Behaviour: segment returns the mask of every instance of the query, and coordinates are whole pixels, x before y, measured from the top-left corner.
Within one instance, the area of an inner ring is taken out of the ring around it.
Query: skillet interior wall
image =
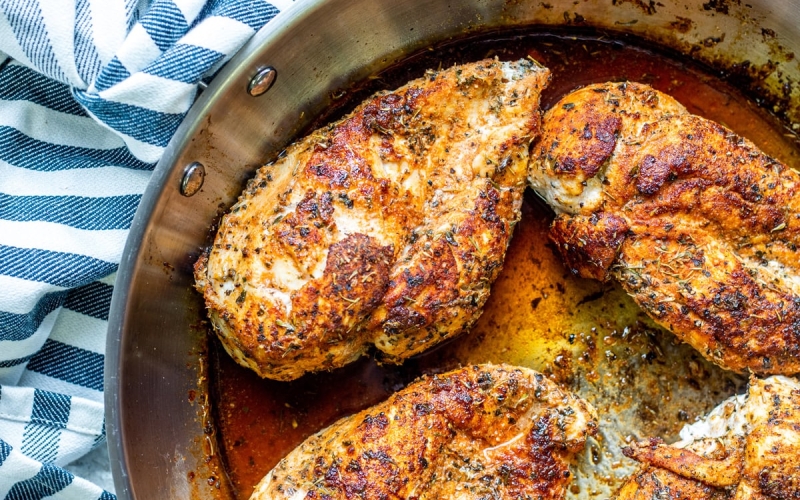
[[[261,32],[220,72],[189,113],[155,171],[134,222],[119,270],[111,314],[106,376],[107,417],[112,464],[119,498],[211,498],[219,492],[213,482],[206,484],[209,463],[199,397],[190,401],[186,393],[196,388],[201,372],[202,336],[195,331],[202,314],[197,297],[191,290],[191,264],[206,240],[209,224],[225,207],[230,206],[255,168],[282,147],[332,102],[331,92],[368,76],[413,51],[437,41],[481,30],[534,24],[595,26],[635,33],[752,80],[765,102],[777,104],[793,126],[798,114],[797,82],[800,69],[792,54],[800,49],[800,2],[759,0],[747,3],[719,0],[662,3],[636,0],[551,1],[547,2],[476,0],[453,2],[437,0],[309,0],[295,4]],[[207,176],[202,191],[190,199],[180,195],[179,188],[184,167],[195,160],[206,164]],[[244,89],[257,68],[272,64],[280,73],[277,83],[266,95],[254,100]]]

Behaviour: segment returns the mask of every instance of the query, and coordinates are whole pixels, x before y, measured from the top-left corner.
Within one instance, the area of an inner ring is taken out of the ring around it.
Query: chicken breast
[[[540,129],[539,93],[549,80],[549,72],[531,60],[512,62],[487,60],[429,73],[395,91],[378,94],[360,105],[353,113],[290,146],[279,160],[260,169],[232,209],[222,220],[212,247],[195,265],[196,287],[203,293],[211,319],[225,347],[236,360],[264,377],[288,381],[308,372],[339,367],[361,356],[370,345],[377,345],[385,361],[399,362],[469,328],[478,316],[501,267],[514,225],[519,218],[530,142]]]
[[[387,401],[355,415],[344,418],[309,438],[280,462],[256,487],[251,500],[284,499],[385,499],[389,498],[436,499],[510,498],[547,500],[563,498],[570,479],[569,464],[574,454],[583,448],[586,438],[596,432],[596,415],[588,403],[558,388],[552,381],[529,369],[500,365],[479,365],[420,379],[392,396]]]
[[[622,451],[627,455],[647,465],[621,489],[618,500],[649,500],[655,498],[666,500],[690,499],[695,500],[783,500],[800,498],[800,383],[792,378],[774,376],[763,380],[752,378],[747,396],[733,398],[712,411],[708,417],[683,429],[681,433],[682,441],[671,446],[656,439],[640,442]]]
[[[603,280],[615,278],[654,320],[700,351],[706,358],[728,370],[766,374],[791,374],[800,372],[800,174],[759,151],[753,144],[714,122],[689,114],[673,99],[642,84],[608,83],[589,86],[568,95],[545,114],[542,134],[533,149],[529,183],[558,213],[550,232],[568,268],[577,275]]]

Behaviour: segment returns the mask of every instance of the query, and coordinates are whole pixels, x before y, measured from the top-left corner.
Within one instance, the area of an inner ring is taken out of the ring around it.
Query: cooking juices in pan
[[[675,439],[680,428],[744,386],[744,378],[729,374],[705,361],[689,347],[677,343],[673,336],[653,324],[618,286],[574,278],[562,266],[546,235],[553,213],[529,191],[501,274],[483,313],[472,332],[400,366],[380,366],[368,357],[335,372],[308,375],[291,383],[262,380],[252,372],[235,364],[214,341],[211,354],[211,387],[217,434],[226,469],[239,498],[248,498],[257,482],[285,455],[309,435],[342,417],[379,402],[421,374],[445,371],[464,363],[503,362],[527,366],[548,374],[595,405],[601,418],[601,435],[586,447],[569,494],[574,498],[606,498],[636,466],[618,452],[626,439],[657,435]],[[395,88],[429,69],[494,56],[507,60],[530,56],[551,69],[553,80],[541,99],[545,110],[572,89],[594,82],[631,80],[648,84],[677,98],[689,111],[720,122],[756,143],[762,150],[796,168],[800,165],[798,139],[774,118],[705,68],[611,34],[532,31],[484,35],[436,46],[413,55],[344,93],[314,126],[336,119],[377,90]]]

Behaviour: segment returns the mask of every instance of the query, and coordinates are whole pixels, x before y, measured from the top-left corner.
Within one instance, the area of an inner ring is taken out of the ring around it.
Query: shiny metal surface
[[[201,162],[193,162],[185,168],[182,180],[181,179],[180,191],[183,196],[190,197],[197,193],[202,187],[205,177],[205,169]]]
[[[214,449],[213,435],[203,434],[203,406],[192,395],[203,383],[201,359],[205,337],[201,299],[191,288],[193,264],[218,213],[232,203],[253,171],[287,144],[294,134],[329,104],[331,94],[409,52],[438,40],[480,30],[505,26],[583,24],[638,34],[709,62],[749,61],[739,71],[763,75],[762,87],[780,96],[786,83],[800,81],[800,65],[792,54],[800,54],[800,0],[749,0],[748,4],[724,0],[671,2],[667,6],[639,0],[586,0],[574,5],[573,1],[475,0],[300,0],[256,35],[204,91],[178,131],[156,169],[135,218],[120,267],[112,305],[106,363],[106,404],[109,445],[119,499],[212,498],[229,495],[225,479],[204,460]],[[205,183],[191,199],[181,195],[180,188],[185,166],[197,161],[206,167]],[[251,77],[262,67],[273,66],[281,75],[269,92],[254,100],[247,90]],[[800,92],[793,84],[786,87],[781,109],[792,119],[800,122]]]
[[[248,91],[251,96],[256,97],[262,95],[270,89],[274,83],[277,76],[277,73],[275,69],[271,67],[265,67],[267,68],[260,69],[251,80],[248,86]]]

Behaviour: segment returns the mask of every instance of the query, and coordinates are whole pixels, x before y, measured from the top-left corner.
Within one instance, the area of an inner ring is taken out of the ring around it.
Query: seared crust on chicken
[[[684,429],[681,435],[688,439],[670,447],[656,438],[641,442],[623,450],[626,455],[647,465],[620,490],[618,500],[648,500],[655,498],[670,500],[686,499],[697,500],[740,500],[793,499],[800,498],[800,384],[797,380],[775,375],[765,380],[752,379],[747,399],[740,398],[729,401],[714,410],[709,418]]]
[[[545,115],[542,134],[533,149],[529,182],[559,212],[550,233],[569,269],[576,274],[597,279],[616,278],[649,316],[724,369],[763,374],[793,374],[800,370],[800,174],[759,151],[753,144],[714,122],[689,114],[674,99],[643,85],[628,83],[610,83],[589,86],[566,96]]]
[[[675,474],[667,470],[655,468],[647,468],[638,473],[621,488],[617,496],[617,500],[730,500],[729,496],[725,491]]]
[[[260,169],[231,211],[222,220],[214,244],[195,266],[196,287],[203,293],[213,323],[228,353],[263,377],[288,381],[308,372],[339,367],[361,356],[370,345],[375,344],[386,361],[399,362],[467,329],[479,316],[503,261],[514,225],[519,218],[530,140],[539,132],[539,93],[549,80],[549,71],[529,60],[515,62],[483,61],[430,73],[395,91],[376,94],[343,119],[312,134],[289,147],[281,159]]]
[[[583,448],[586,438],[596,432],[596,415],[588,403],[559,389],[553,382],[533,370],[502,365],[480,365],[422,378],[392,396],[385,402],[352,416],[344,418],[309,438],[280,462],[256,487],[250,500],[322,498],[335,499],[385,499],[389,498],[448,499],[466,498],[563,499],[570,477],[568,465],[575,453]]]

